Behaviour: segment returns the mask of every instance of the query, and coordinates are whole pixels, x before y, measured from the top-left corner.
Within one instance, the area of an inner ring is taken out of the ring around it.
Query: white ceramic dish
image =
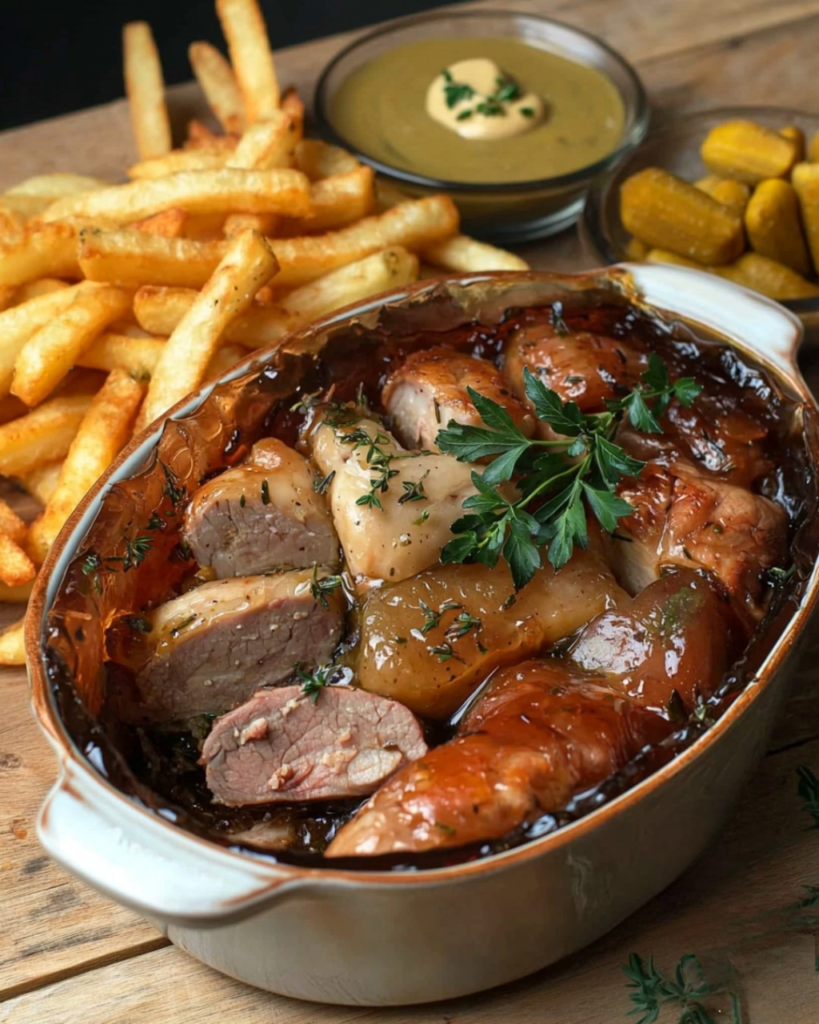
[[[513,980],[552,963],[604,934],[675,879],[712,841],[767,744],[770,730],[788,687],[788,671],[819,589],[819,570],[814,568],[799,606],[748,687],[705,736],[648,779],[576,823],[508,852],[457,866],[407,873],[298,868],[238,854],[181,830],[117,791],[76,747],[58,711],[44,653],[48,616],[69,567],[113,486],[137,473],[157,446],[164,424],[158,423],[136,438],[71,518],[39,578],[27,618],[26,637],[35,710],[58,758],[59,778],[43,806],[38,825],[41,843],[56,860],[90,885],[148,918],[177,944],[216,969],[270,991],[323,1002],[378,1005],[412,1003],[458,996]],[[707,327],[766,365],[805,406],[805,424],[817,462],[816,405],[797,369],[800,323],[779,305],[717,279],[675,267],[629,266],[572,278],[546,274],[475,275],[444,284],[424,283],[336,315],[293,339],[316,339],[354,320],[367,324],[422,308],[444,293],[463,308],[544,303],[573,288],[633,288],[646,304]],[[176,421],[215,401],[210,384],[171,411]],[[271,357],[262,351],[244,366],[258,369]]]

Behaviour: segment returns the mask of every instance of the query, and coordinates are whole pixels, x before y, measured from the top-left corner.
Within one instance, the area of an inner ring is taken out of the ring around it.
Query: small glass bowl
[[[343,50],[325,68],[315,88],[314,109],[320,132],[328,139],[349,150],[406,193],[419,197],[442,191],[450,194],[461,212],[464,230],[487,240],[505,243],[522,242],[553,234],[572,225],[580,214],[588,184],[642,141],[648,129],[649,110],[646,95],[636,72],[621,56],[593,36],[544,17],[496,11],[459,11],[416,16],[399,20],[362,37]],[[625,107],[625,122],[619,146],[603,159],[576,172],[539,180],[482,184],[440,180],[383,163],[354,146],[336,131],[329,116],[331,98],[347,76],[361,65],[397,47],[424,39],[461,38],[511,38],[594,68],[606,75],[619,91]]]
[[[713,127],[730,120],[739,119],[750,120],[774,131],[792,125],[802,129],[808,139],[819,132],[819,116],[786,108],[749,106],[720,108],[695,113],[676,119],[658,130],[653,130],[643,145],[629,153],[607,174],[597,179],[589,189],[579,227],[585,249],[596,264],[605,265],[621,262],[629,258],[626,249],[630,237],[621,223],[619,209],[620,186],[631,175],[647,167],[660,167],[692,183],[709,173],[700,156],[700,147],[707,134]],[[815,328],[819,311],[819,297],[784,301],[780,303],[801,317],[808,327]]]

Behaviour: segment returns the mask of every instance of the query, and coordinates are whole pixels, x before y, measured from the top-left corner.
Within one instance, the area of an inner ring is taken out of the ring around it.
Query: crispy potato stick
[[[172,238],[181,237],[187,221],[188,215],[185,211],[175,208],[171,208],[162,212],[129,225],[133,229],[149,234]]]
[[[25,225],[25,218],[17,212],[3,205],[2,201],[0,201],[0,241],[12,242],[18,240],[24,235]]]
[[[34,334],[24,345],[15,362],[11,391],[30,406],[38,405],[63,379],[83,352],[103,329],[127,313],[131,309],[132,298],[129,292],[112,286],[84,282],[77,287],[72,304],[53,320]]]
[[[47,504],[56,489],[62,469],[63,461],[58,461],[42,465],[18,476],[24,488],[44,506]]]
[[[313,181],[341,174],[349,173],[361,165],[359,161],[347,151],[320,140],[310,139],[303,139],[297,144],[294,154],[295,166],[304,173]]]
[[[57,201],[42,215],[45,222],[59,221],[67,217],[100,218],[116,223],[133,222],[174,207],[193,213],[269,212],[305,216],[311,213],[310,185],[306,176],[294,169],[249,170],[225,169],[184,172],[164,178],[140,180],[75,197],[70,197]]]
[[[216,0],[216,9],[229,50],[231,63],[244,101],[246,121],[251,124],[268,117],[280,106],[280,91],[265,22],[256,0]]]
[[[7,603],[26,603],[31,594],[33,585],[33,580],[20,585],[12,587],[0,584],[0,602]]]
[[[71,287],[42,294],[14,306],[0,314],[0,397],[7,395],[11,386],[16,360],[25,343],[36,333],[68,309],[76,297],[80,284]]]
[[[22,238],[10,242],[0,243],[0,285],[12,285],[23,284],[41,277],[76,278],[82,277],[77,260],[77,232],[75,226],[67,224],[43,224],[27,228]]]
[[[0,665],[9,666],[25,665],[24,630],[24,619],[21,620],[1,633],[0,634]]]
[[[44,513],[31,528],[30,543],[33,553],[42,561],[71,513],[88,490],[108,467],[130,436],[136,414],[144,394],[144,388],[123,370],[116,369],[111,372],[102,388],[94,398],[67,453],[56,489],[47,503]]]
[[[86,229],[80,232],[79,263],[83,273],[89,280],[115,283],[126,286],[150,284],[200,288],[215,269],[228,248],[225,241],[198,241],[187,239],[169,239],[145,234],[135,230],[123,229],[108,231]]]
[[[16,286],[6,285],[0,285],[0,313],[14,304],[17,291]]]
[[[246,356],[251,350],[241,345],[229,344],[221,347],[215,352],[206,370],[204,379],[209,380],[220,376],[229,370]]]
[[[70,287],[68,283],[55,278],[42,278],[22,285],[16,290],[14,305],[18,305],[37,297],[55,292],[64,290]]]
[[[418,259],[401,247],[393,247],[338,269],[313,282],[283,296],[278,306],[268,307],[253,305],[230,324],[224,334],[225,341],[256,348],[271,344],[307,322],[349,304],[415,280],[418,273]],[[197,293],[193,290],[145,286],[138,291],[134,299],[134,311],[138,321],[144,329],[156,334],[170,334],[196,299]]]
[[[267,237],[271,237],[277,234],[281,219],[277,214],[232,214],[227,217],[223,224],[223,232],[226,238],[232,238],[244,230],[253,230]]]
[[[0,474],[7,476],[23,476],[39,466],[63,458],[67,452],[92,399],[87,395],[74,395],[66,397],[58,397],[46,402],[26,415],[0,426]]]
[[[16,587],[31,581],[36,574],[36,566],[23,549],[5,533],[0,532],[0,582],[10,587]]]
[[[197,298],[197,292],[192,289],[145,286],[136,293],[134,301],[134,312],[141,327],[155,334],[170,335]],[[275,342],[302,323],[300,318],[277,307],[261,307],[255,304],[238,316],[226,327],[223,337],[225,342],[240,344],[253,349]]]
[[[283,237],[324,232],[342,227],[366,216],[372,211],[374,204],[374,172],[369,166],[361,165],[346,174],[335,175],[316,181],[311,186],[312,214],[302,218],[284,218],[278,228]]]
[[[219,241],[223,239],[224,233],[224,226],[226,218],[224,213],[209,214],[204,212],[199,214],[189,214],[186,221],[184,232],[184,237],[194,240],[205,241]],[[278,215],[263,215],[275,218]]]
[[[422,256],[428,263],[451,271],[468,272],[503,270],[529,270],[528,264],[521,258],[509,252],[463,235],[454,235],[449,238],[435,243],[423,249]]]
[[[212,170],[224,167],[230,151],[220,148],[199,148],[197,149],[174,150],[163,156],[139,162],[128,168],[128,176],[134,180],[160,178],[186,171]]]
[[[416,280],[418,273],[418,258],[403,248],[396,246],[377,253],[338,269],[313,282],[291,292],[281,300],[281,308],[286,312],[297,316],[300,322],[304,323],[355,302]]]
[[[317,138],[303,138],[297,145],[293,158],[297,168],[305,174],[312,181],[318,181],[322,178],[330,178],[337,174],[347,174],[361,166],[352,154],[337,145],[332,145]]]
[[[38,196],[23,194],[13,194],[5,193],[0,195],[0,205],[7,216],[20,218],[23,226],[28,218],[39,216],[54,200],[47,196]]]
[[[295,148],[301,137],[301,125],[287,113],[277,110],[266,119],[250,126],[240,140],[234,152],[227,161],[227,166],[248,169],[266,169],[291,166]]]
[[[235,149],[239,136],[235,134],[218,135],[196,118],[188,122],[186,142],[184,144],[184,150],[195,150],[199,149],[218,150],[228,153]]]
[[[195,76],[204,92],[207,103],[226,132],[241,133],[245,130],[245,121],[242,96],[231,65],[218,49],[206,42],[195,42],[189,45],[188,55]]]
[[[257,291],[276,273],[278,266],[275,256],[262,236],[247,231],[231,242],[224,258],[167,341],[153,376],[139,422],[140,428],[151,422],[200,384],[227,325],[251,305]]]
[[[296,122],[300,137],[303,133],[303,128],[305,117],[305,106],[294,87],[290,87],[283,95],[281,99],[280,108],[283,112],[289,115]]]
[[[129,101],[133,132],[141,160],[157,157],[169,152],[172,147],[170,123],[164,93],[164,84],[161,65],[150,27],[145,21],[126,23],[123,33],[125,90]]]
[[[397,244],[413,251],[454,234],[458,228],[458,212],[448,196],[436,195],[404,203],[378,216],[371,216],[338,231],[322,235],[270,240],[281,269],[275,280],[277,290],[306,284],[335,269]],[[79,263],[87,279],[130,286],[153,285],[201,287],[226,251],[224,242],[198,242],[186,239],[166,239],[125,231],[82,230]]]
[[[6,535],[18,545],[23,543],[27,534],[27,527],[25,523],[11,508],[6,502],[0,499],[0,532]]]
[[[52,201],[65,196],[96,190],[110,186],[109,182],[93,177],[65,172],[56,172],[30,177],[6,190],[6,196],[32,196],[47,199]]]
[[[78,359],[78,366],[107,371],[121,369],[140,382],[147,382],[153,373],[165,344],[165,338],[138,338],[116,333],[106,332],[94,341]]]

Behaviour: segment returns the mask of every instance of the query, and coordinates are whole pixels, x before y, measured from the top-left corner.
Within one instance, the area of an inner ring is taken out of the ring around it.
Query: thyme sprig
[[[703,1006],[701,1000],[721,992],[722,988],[710,985],[700,960],[695,954],[685,954],[676,966],[672,977],[666,978],[656,968],[650,955],[646,961],[634,952],[622,970],[628,979],[627,988],[634,990],[630,997],[633,1007],[626,1015],[639,1017],[637,1024],[651,1024],[658,1020],[663,1004],[676,1004],[681,1011],[678,1024],[716,1024],[714,1019]],[[741,1024],[738,998],[735,993],[728,993],[732,1008],[733,1024]]]
[[[314,566],[310,587],[310,592],[313,598],[326,609],[330,607],[327,599],[327,595],[332,594],[344,584],[341,575],[330,575],[319,578],[317,566]]]
[[[631,457],[613,439],[626,415],[634,428],[645,433],[661,433],[660,419],[674,398],[689,407],[702,388],[690,377],[671,382],[664,363],[652,352],[641,383],[621,399],[607,402],[606,411],[585,415],[574,402],[566,402],[526,368],[524,372],[525,390],[537,417],[561,436],[550,440],[525,437],[503,407],[471,389],[467,390],[484,426],[470,426],[451,421],[435,438],[440,450],[464,462],[496,456],[483,473],[472,472],[472,480],[477,492],[462,503],[468,514],[451,525],[455,537],[441,550],[441,562],[479,561],[492,568],[502,556],[510,568],[516,589],[523,587],[541,566],[541,549],[548,544],[548,560],[557,570],[567,563],[576,545],[584,550],[588,542],[586,505],[607,533],[614,533],[618,520],[634,511],[630,504],[613,493],[622,476],[638,477],[645,464]],[[521,497],[510,499],[498,486],[514,479]]]
[[[331,677],[334,673],[334,667],[329,665],[321,666],[310,672],[303,670],[298,663],[295,667],[295,673],[302,682],[301,689],[302,694],[309,697],[311,703],[316,704],[321,692],[329,683]]]
[[[330,416],[325,416],[323,422],[336,430],[336,435],[342,443],[351,445],[354,452],[365,450],[365,462],[372,472],[369,489],[356,500],[356,505],[383,510],[380,496],[388,491],[392,479],[399,475],[399,470],[393,467],[393,461],[417,458],[431,454],[426,450],[407,452],[397,452],[391,449],[394,440],[382,430],[376,430],[372,436],[364,426],[356,425],[362,415],[355,410],[344,406],[341,413],[331,412]],[[418,481],[403,482],[404,493],[398,500],[399,504],[426,499],[422,483],[428,474],[427,470]],[[352,418],[345,416],[344,409]]]

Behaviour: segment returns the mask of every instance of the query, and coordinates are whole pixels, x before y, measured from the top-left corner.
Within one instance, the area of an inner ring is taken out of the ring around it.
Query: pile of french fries
[[[19,484],[44,507],[30,525],[0,499],[0,601],[25,602],[36,573],[70,513],[136,430],[146,426],[204,381],[223,372],[251,350],[275,343],[294,329],[322,315],[418,278],[454,271],[527,268],[519,257],[458,234],[458,213],[447,195],[411,199],[375,181],[372,169],[337,147],[303,137],[304,107],[296,92],[280,90],[266,28],[256,0],[215,0],[231,59],[205,41],[190,45],[191,64],[222,133],[191,121],[184,146],[174,149],[160,61],[149,25],[139,21],[124,28],[124,73],[139,161],[128,169],[128,183],[116,184],[66,172],[33,177],[0,194],[0,474]],[[22,620],[0,635],[0,664],[23,664]]]

